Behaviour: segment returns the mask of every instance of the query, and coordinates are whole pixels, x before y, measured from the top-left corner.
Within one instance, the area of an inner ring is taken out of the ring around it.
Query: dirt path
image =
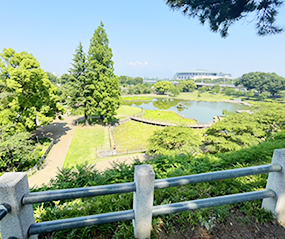
[[[40,138],[45,136],[54,139],[54,145],[48,156],[45,161],[44,168],[28,178],[30,187],[39,186],[43,184],[47,184],[50,180],[50,179],[55,177],[58,171],[58,168],[62,168],[63,164],[69,148],[74,133],[76,128],[76,120],[81,117],[76,116],[72,116],[64,115],[62,120],[56,119],[49,125],[39,128],[36,133]]]

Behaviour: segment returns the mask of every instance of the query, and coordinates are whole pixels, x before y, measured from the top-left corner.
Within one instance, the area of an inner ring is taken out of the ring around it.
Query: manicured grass
[[[217,101],[230,100],[234,98],[239,98],[241,97],[233,96],[228,96],[222,93],[220,93],[214,94],[209,92],[205,92],[201,93],[196,90],[197,91],[186,93],[180,93],[176,98],[182,99],[186,99],[196,101]],[[199,94],[200,96],[200,97],[198,96]]]
[[[113,135],[117,149],[118,154],[120,152],[133,151],[143,149],[147,149],[148,145],[148,139],[152,136],[153,132],[159,129],[162,129],[162,127],[150,125],[133,121],[128,121],[116,127],[113,132]]]
[[[152,98],[151,97],[139,96],[123,96],[122,99],[124,101],[152,101]]]
[[[145,114],[141,117],[144,119],[161,122],[171,123],[180,125],[181,124],[193,125],[197,124],[196,120],[192,119],[186,119],[180,116],[175,112],[171,111],[167,111],[149,110],[145,110]]]
[[[119,115],[130,116],[134,116],[140,114],[142,111],[143,110],[137,107],[133,107],[125,105],[121,105],[119,109],[118,108],[117,113],[118,117]]]
[[[64,163],[63,167],[70,167],[74,166],[78,164],[84,164],[86,161],[88,165],[89,164],[96,163],[96,149],[108,149],[109,147],[108,128],[98,125],[90,127],[77,127],[75,132]]]

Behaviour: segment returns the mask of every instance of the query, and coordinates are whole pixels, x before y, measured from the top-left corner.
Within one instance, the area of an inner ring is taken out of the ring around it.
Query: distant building
[[[221,72],[217,72],[201,70],[195,70],[197,71],[185,72],[179,72],[175,74],[174,79],[179,80],[183,80],[192,79],[194,80],[199,79],[208,79],[215,80],[213,79],[223,78],[232,79],[231,76],[231,74]]]

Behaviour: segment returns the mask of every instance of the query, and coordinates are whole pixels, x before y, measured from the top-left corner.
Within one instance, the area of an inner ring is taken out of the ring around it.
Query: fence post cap
[[[136,173],[142,175],[146,174],[147,175],[155,175],[155,174],[152,167],[150,166],[152,165],[147,164],[143,164],[141,165],[136,165],[135,168]]]
[[[5,188],[14,186],[17,183],[25,177],[27,176],[27,173],[23,172],[8,172],[6,173],[0,177],[0,187]]]

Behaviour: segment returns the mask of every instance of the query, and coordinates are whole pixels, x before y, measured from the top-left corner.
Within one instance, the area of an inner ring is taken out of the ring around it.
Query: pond
[[[216,102],[194,101],[181,100],[169,98],[155,98],[150,102],[133,102],[123,103],[135,107],[139,107],[148,110],[171,110],[176,112],[188,118],[196,119],[200,124],[212,122],[214,116],[222,116],[223,110],[227,110],[231,112],[236,112],[236,110],[245,110],[249,107],[241,104],[222,102]],[[183,109],[178,109],[177,106],[178,104],[182,104],[186,107]]]

